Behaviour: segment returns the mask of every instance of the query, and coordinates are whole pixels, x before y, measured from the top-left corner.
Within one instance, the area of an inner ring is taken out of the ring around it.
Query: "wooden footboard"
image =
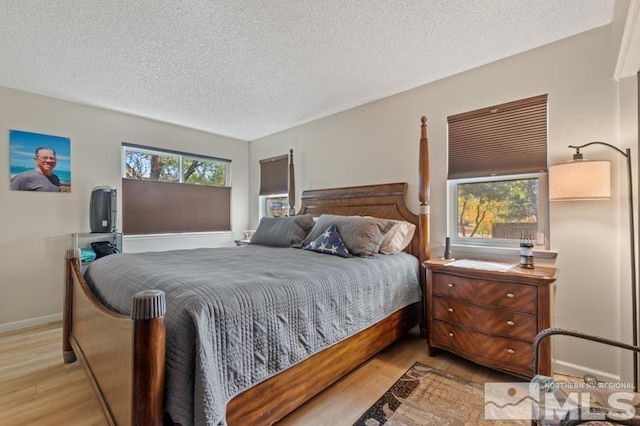
[[[133,301],[132,317],[121,315],[106,308],[97,300],[88,287],[80,270],[79,249],[72,249],[67,252],[65,302],[63,317],[63,355],[65,363],[74,362],[77,356],[83,364],[109,424],[128,425],[162,425],[163,415],[165,332],[163,316],[165,311],[164,294],[158,291],[141,292],[136,295]]]

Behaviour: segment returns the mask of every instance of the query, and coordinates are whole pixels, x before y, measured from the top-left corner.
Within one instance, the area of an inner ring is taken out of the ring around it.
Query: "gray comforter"
[[[421,298],[418,280],[418,262],[415,257],[402,253],[391,256],[378,255],[374,258],[344,258],[290,248],[274,248],[250,245],[239,247],[112,255],[96,260],[88,269],[85,276],[99,298],[116,311],[129,315],[133,294],[146,289],[160,289],[166,293],[167,313],[165,319],[167,331],[166,364],[166,410],[175,421],[184,425],[199,424],[213,425],[224,424],[226,404],[233,396],[316,353],[362,330]]]

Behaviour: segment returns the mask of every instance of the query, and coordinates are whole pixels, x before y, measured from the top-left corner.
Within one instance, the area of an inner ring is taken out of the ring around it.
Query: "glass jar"
[[[533,250],[534,244],[530,242],[520,242],[520,262],[519,267],[527,269],[534,269],[534,265]]]

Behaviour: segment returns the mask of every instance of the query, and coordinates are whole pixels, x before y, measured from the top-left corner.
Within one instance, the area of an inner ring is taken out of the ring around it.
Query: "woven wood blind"
[[[448,117],[448,179],[456,179],[487,176],[545,172],[547,168],[547,94],[455,115]]]
[[[226,231],[231,229],[230,220],[230,203],[231,187],[223,187],[163,182],[122,178],[123,234],[150,234],[219,231]]]
[[[288,154],[278,156],[260,160],[260,191],[259,195],[266,195],[288,193]]]

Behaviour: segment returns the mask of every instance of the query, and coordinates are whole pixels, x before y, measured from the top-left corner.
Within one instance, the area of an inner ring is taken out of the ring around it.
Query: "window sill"
[[[123,238],[130,240],[140,239],[157,238],[161,238],[192,237],[203,237],[221,235],[219,236],[228,235],[233,235],[233,233],[230,229],[229,231],[210,231],[194,232],[172,233],[148,234],[123,234]]]
[[[511,247],[499,247],[472,245],[460,245],[452,244],[452,251],[455,257],[483,257],[488,256],[492,257],[513,258],[519,258],[520,252],[519,248]],[[548,250],[540,248],[534,248],[533,252],[534,258],[555,260],[558,254],[558,252],[554,250]]]

